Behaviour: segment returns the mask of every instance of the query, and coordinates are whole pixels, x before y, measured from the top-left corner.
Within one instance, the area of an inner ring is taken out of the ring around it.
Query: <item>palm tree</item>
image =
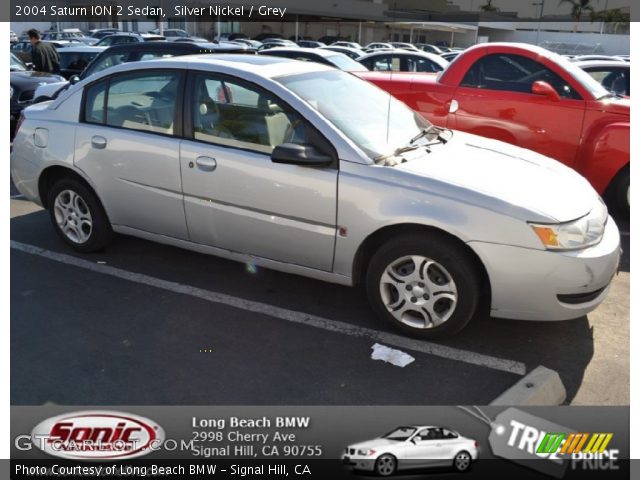
[[[625,31],[629,29],[630,15],[624,12],[619,8],[602,11],[592,13],[592,21],[602,21],[606,26],[608,31],[616,34],[619,28],[623,27]]]
[[[559,5],[566,3],[571,4],[571,14],[575,21],[574,31],[577,31],[578,24],[582,17],[584,13],[591,12],[593,15],[594,9],[590,0],[560,0]]]
[[[499,8],[495,7],[492,3],[493,0],[487,0],[487,3],[484,5],[480,6],[480,9],[485,12],[495,12],[499,11]]]

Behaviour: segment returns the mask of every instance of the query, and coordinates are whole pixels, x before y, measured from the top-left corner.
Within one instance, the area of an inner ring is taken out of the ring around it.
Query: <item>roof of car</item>
[[[58,52],[59,54],[64,53],[89,53],[94,52],[99,53],[109,48],[105,46],[78,46],[76,47],[69,47],[62,49]]]
[[[340,53],[331,50],[315,48],[291,47],[277,47],[275,48],[260,51],[259,54],[264,55],[273,55],[278,52],[286,53],[285,52],[300,54],[298,53],[306,53],[323,57],[330,57]]]
[[[109,52],[116,52],[121,50],[128,51],[144,50],[145,51],[163,50],[172,51],[196,52],[204,50],[226,50],[230,49],[240,51],[252,51],[249,47],[245,45],[225,43],[219,44],[208,42],[167,42],[159,41],[157,42],[136,42],[123,44],[119,44],[109,47]]]
[[[332,71],[331,67],[314,62],[302,62],[282,57],[258,55],[210,54],[196,55],[180,56],[148,61],[124,63],[106,70],[109,72],[126,71],[139,69],[168,68],[192,68],[200,66],[215,65],[232,69],[239,73],[244,72],[270,78],[285,75],[323,71],[327,70]]]

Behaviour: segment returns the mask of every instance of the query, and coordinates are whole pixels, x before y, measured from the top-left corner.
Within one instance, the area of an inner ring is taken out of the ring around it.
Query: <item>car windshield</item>
[[[332,55],[326,58],[328,61],[342,70],[349,71],[367,71],[366,67],[360,63],[343,54],[339,54],[335,55]]]
[[[405,441],[415,433],[416,428],[412,427],[399,427],[394,430],[386,434],[381,437],[390,440],[401,441]]]
[[[26,71],[27,69],[24,63],[19,59],[12,53],[10,55],[10,71]]]
[[[548,56],[555,62],[562,68],[563,68],[585,88],[594,98],[598,99],[610,96],[610,92],[595,80],[586,72],[563,56],[553,53]]]
[[[362,80],[349,73],[338,70],[327,70],[279,77],[275,79],[298,95],[338,128],[364,151],[374,161],[391,154],[399,148],[409,143],[411,139],[430,126],[429,122],[387,93],[368,82]]]

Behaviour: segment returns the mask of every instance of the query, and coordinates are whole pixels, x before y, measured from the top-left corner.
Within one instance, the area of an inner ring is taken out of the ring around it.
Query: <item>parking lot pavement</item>
[[[435,343],[408,341],[389,345],[413,355],[417,360],[403,369],[370,358],[373,338],[393,340],[398,336],[374,318],[361,289],[351,289],[215,258],[119,235],[102,254],[84,255],[73,254],[54,234],[46,212],[19,197],[11,200],[11,238],[20,246],[37,246],[37,250],[11,248],[11,278],[12,404],[20,404],[268,404],[486,404],[521,377],[515,371],[500,365],[523,365],[528,372],[540,364],[558,371],[568,391],[568,401],[577,404],[629,404],[629,236],[623,236],[625,258],[605,303],[587,317],[567,322],[521,322],[478,317],[455,339]],[[628,225],[618,222],[622,230],[628,232]],[[251,305],[265,306],[257,312]]]

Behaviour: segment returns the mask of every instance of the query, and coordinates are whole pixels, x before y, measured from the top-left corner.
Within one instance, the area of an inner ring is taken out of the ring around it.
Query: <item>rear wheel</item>
[[[383,476],[389,476],[396,472],[397,462],[395,457],[389,454],[386,454],[379,457],[376,461],[375,466],[375,470],[378,475]]]
[[[392,240],[385,244],[373,255],[367,272],[366,287],[370,303],[378,316],[410,335],[428,338],[447,336],[458,332],[470,321],[477,309],[480,295],[479,277],[474,259],[467,249],[446,235],[435,233],[431,234],[414,234]]]
[[[453,466],[454,469],[459,472],[464,472],[470,469],[472,460],[471,455],[465,451],[460,452],[454,457]]]
[[[57,234],[69,245],[77,251],[85,253],[102,250],[109,242],[112,236],[112,229],[105,212],[99,200],[94,193],[79,180],[68,177],[57,181],[49,192],[48,202],[50,217]]]

